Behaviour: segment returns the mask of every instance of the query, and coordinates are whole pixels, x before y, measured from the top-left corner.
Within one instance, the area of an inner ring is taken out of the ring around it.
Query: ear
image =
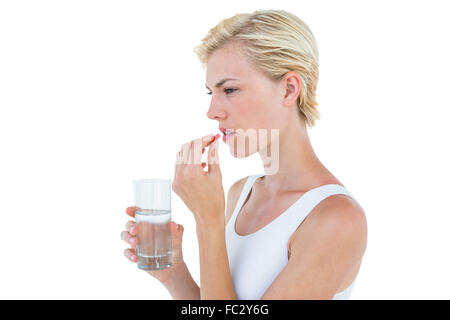
[[[285,105],[287,106],[293,104],[297,99],[300,94],[300,91],[302,87],[302,81],[300,77],[296,72],[292,71],[287,73],[284,77],[283,84],[285,89],[284,104]]]

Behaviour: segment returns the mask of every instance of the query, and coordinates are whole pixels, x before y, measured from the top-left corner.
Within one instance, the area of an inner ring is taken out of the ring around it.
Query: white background
[[[448,148],[450,99],[448,95],[450,69],[449,22],[447,1],[177,1],[0,1],[0,299],[172,299],[160,283],[125,258],[122,252],[129,246],[119,238],[128,220],[124,209],[133,204],[132,180],[142,178],[173,178],[176,153],[183,143],[217,131],[218,123],[206,118],[210,96],[206,95],[205,74],[193,50],[207,31],[221,20],[235,14],[262,9],[280,9],[292,12],[308,24],[318,41],[320,76],[317,95],[322,119],[309,131],[312,143],[320,159],[353,194],[365,210],[368,223],[368,245],[351,299],[449,299],[450,241]],[[185,227],[183,248],[186,263],[199,284],[198,248],[193,216],[178,196],[172,192],[172,219]],[[222,144],[219,151],[225,191],[235,181],[248,175],[262,173],[263,167],[257,154],[245,159],[234,159]]]

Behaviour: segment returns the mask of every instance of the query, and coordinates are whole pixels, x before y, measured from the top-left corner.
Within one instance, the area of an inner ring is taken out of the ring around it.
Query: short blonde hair
[[[313,126],[320,117],[319,111],[317,110],[316,91],[319,73],[318,68],[318,50],[316,41],[309,27],[295,15],[282,10],[257,10],[250,14],[238,14],[220,21],[216,26],[212,28],[202,40],[201,44],[195,47],[194,51],[198,56],[203,68],[206,68],[208,60],[214,50],[229,42],[243,43],[244,52],[254,67],[273,81],[280,81],[287,72],[293,71],[297,73],[302,80],[300,93],[297,102],[300,118],[304,120],[309,127]]]

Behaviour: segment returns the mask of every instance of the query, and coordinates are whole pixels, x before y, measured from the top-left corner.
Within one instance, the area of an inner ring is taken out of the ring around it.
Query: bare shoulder
[[[234,210],[240,194],[241,194],[243,187],[245,183],[248,178],[248,176],[238,180],[232,184],[228,191],[227,197],[226,214],[225,219],[225,223],[228,223],[228,221],[231,217]]]
[[[366,248],[367,240],[367,224],[365,212],[351,197],[344,195],[334,195],[325,199],[318,204],[308,216],[308,220],[304,227],[297,229],[294,233],[292,238],[291,247],[292,251],[301,251],[316,242],[341,241],[346,242],[356,255],[354,258],[362,258]]]
[[[317,219],[329,219],[347,222],[356,222],[365,223],[365,214],[364,210],[360,207],[358,203],[349,196],[341,194],[337,194],[328,197],[319,203],[314,209],[315,213],[314,217]]]
[[[332,299],[334,295],[348,287],[356,277],[363,257],[366,245],[366,223],[364,211],[351,197],[343,195],[333,195],[320,202],[309,214],[295,233],[296,237],[292,244],[292,252],[288,263],[264,294],[261,299],[313,299],[317,300]]]

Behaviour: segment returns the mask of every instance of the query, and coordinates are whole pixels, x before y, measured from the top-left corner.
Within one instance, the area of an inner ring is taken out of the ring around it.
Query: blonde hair
[[[293,71],[297,73],[302,80],[300,92],[297,103],[300,118],[304,120],[309,127],[313,126],[320,117],[319,111],[317,110],[316,91],[319,73],[318,68],[318,51],[316,41],[309,27],[295,15],[282,10],[257,10],[250,14],[238,14],[220,21],[216,26],[212,28],[202,40],[201,44],[195,47],[194,51],[198,56],[203,68],[206,68],[207,62],[213,51],[221,47],[226,43],[231,42],[242,43],[247,59],[254,67],[273,81],[280,81],[287,72]]]

